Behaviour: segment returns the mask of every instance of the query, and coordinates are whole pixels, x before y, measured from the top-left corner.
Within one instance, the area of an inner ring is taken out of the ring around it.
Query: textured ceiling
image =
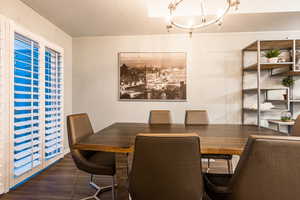
[[[147,0],[20,0],[29,6],[73,37],[107,35],[128,35],[151,34],[162,34],[167,33],[165,26],[166,26],[164,18],[154,18],[148,17]],[[300,30],[300,12],[292,12],[282,12],[254,13],[241,13],[229,15],[226,17],[222,27],[214,26],[201,30],[201,32],[244,32],[267,31],[277,31]],[[175,30],[172,32],[179,32]]]

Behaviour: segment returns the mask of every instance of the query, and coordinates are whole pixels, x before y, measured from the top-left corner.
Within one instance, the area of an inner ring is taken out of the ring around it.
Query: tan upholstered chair
[[[94,132],[91,123],[87,114],[75,114],[73,115],[67,116],[67,125],[68,131],[69,141],[72,157],[77,167],[77,168],[90,174],[91,174],[90,185],[98,191],[92,196],[87,197],[81,200],[94,199],[99,200],[99,194],[107,190],[108,189],[112,189],[113,200],[115,195],[114,189],[115,161],[115,153],[104,152],[84,151],[72,148],[77,142],[81,139],[90,135],[94,134]],[[112,177],[112,186],[102,187],[98,186],[93,180],[94,175],[106,175]]]
[[[152,110],[151,112],[150,110],[149,123],[149,124],[153,124],[151,125],[158,124],[171,124],[171,118],[170,111],[168,110]]]
[[[207,125],[209,124],[209,120],[208,113],[206,110],[188,110],[186,111],[185,120],[185,124],[186,126],[195,125]],[[210,169],[210,160],[213,159],[220,159],[225,160],[227,161],[228,173],[232,173],[232,155],[228,154],[202,154],[202,158],[208,160],[207,173]]]
[[[205,125],[209,124],[209,120],[207,111],[205,110],[187,110],[186,113],[185,120],[185,124],[188,125]]]
[[[198,135],[194,134],[141,134],[136,137],[135,145],[135,149],[132,167],[129,180],[129,189],[132,200],[203,200],[208,198],[204,193],[203,180],[201,168],[200,143],[200,139]]]
[[[241,157],[234,174],[233,175],[223,174],[205,174],[206,190],[213,200],[279,200],[300,199],[300,193],[299,187],[300,183],[300,137],[261,136],[251,136],[248,140],[246,147]]]
[[[295,122],[295,126],[294,124],[292,131],[291,136],[300,136],[300,115],[299,115],[296,120]]]

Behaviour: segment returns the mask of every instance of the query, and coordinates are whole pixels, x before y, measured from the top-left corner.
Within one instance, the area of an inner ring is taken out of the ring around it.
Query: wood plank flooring
[[[0,196],[0,200],[78,200],[93,194],[96,191],[88,185],[89,178],[88,174],[77,169],[70,155],[66,155],[64,158],[40,174],[36,176],[27,182],[6,194]],[[227,173],[227,166],[225,161],[217,161],[212,163],[211,164],[211,172],[222,173]],[[106,186],[111,184],[111,177],[99,176],[96,179],[96,183],[102,186]],[[101,200],[111,200],[111,191],[104,193],[100,195]],[[206,170],[206,164],[204,161],[203,166],[203,170]]]

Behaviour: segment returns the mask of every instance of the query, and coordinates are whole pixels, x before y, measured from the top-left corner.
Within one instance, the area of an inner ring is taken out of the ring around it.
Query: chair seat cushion
[[[95,153],[87,159],[89,168],[88,171],[89,173],[97,175],[114,175],[115,173],[115,155],[114,153],[106,152],[97,152]]]
[[[211,199],[216,200],[225,200],[229,199],[231,192],[229,186],[232,176],[232,174],[217,174],[205,173],[204,175],[205,185],[205,189],[207,193]]]
[[[209,182],[216,186],[228,186],[230,181],[232,177],[232,174],[218,174],[206,173],[204,174],[205,180],[209,180]]]
[[[228,154],[202,154],[201,157],[205,159],[219,159],[230,160],[232,159],[232,155]]]

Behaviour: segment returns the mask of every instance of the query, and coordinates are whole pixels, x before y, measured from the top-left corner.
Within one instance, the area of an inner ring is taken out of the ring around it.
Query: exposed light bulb
[[[165,19],[166,23],[170,24],[171,23],[171,19],[172,19],[170,15],[166,16]]]
[[[166,28],[167,28],[167,32],[171,32],[169,31],[174,27],[171,25],[167,25]]]
[[[221,18],[217,23],[217,24],[220,28],[223,24],[223,18]]]
[[[222,17],[224,13],[223,14],[223,10],[220,9],[218,10],[216,16],[217,14],[217,18],[218,18]]]
[[[206,18],[206,11],[205,4],[204,0],[201,0],[201,14],[202,12],[201,21],[202,23],[206,23],[207,19]]]
[[[167,25],[166,24],[167,32],[171,32],[170,31],[173,27],[171,21],[172,19],[170,15],[169,15],[165,18]]]
[[[235,8],[236,12],[239,8],[239,6],[241,2],[238,0],[237,0],[235,6]]]
[[[230,4],[231,6],[235,6],[241,2],[238,0],[230,0]]]
[[[190,21],[189,19],[188,25],[189,27],[193,27],[194,25],[195,24],[193,19],[191,19]]]

